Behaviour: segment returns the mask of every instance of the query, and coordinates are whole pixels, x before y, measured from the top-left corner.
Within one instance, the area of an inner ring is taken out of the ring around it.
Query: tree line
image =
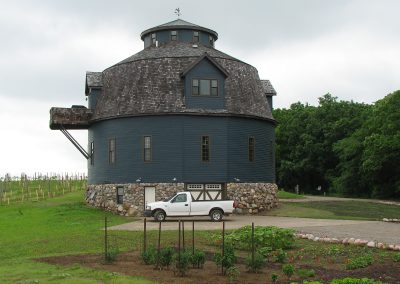
[[[373,104],[367,104],[340,100],[328,93],[320,98],[318,106],[313,106],[299,102],[291,105],[289,109],[277,109],[272,112],[278,123],[276,130],[276,160],[277,182],[279,187],[292,192],[298,184],[300,192],[337,194],[347,196],[393,198],[400,198],[400,90],[392,93]]]

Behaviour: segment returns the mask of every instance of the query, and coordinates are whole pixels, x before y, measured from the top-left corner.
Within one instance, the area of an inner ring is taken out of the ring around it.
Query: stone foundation
[[[86,204],[122,215],[127,216],[142,216],[144,208],[144,193],[145,187],[155,187],[155,197],[156,201],[172,196],[175,192],[185,191],[184,183],[132,183],[128,184],[110,184],[88,185],[86,193]],[[277,206],[278,201],[277,196],[277,188],[276,184],[268,183],[228,183],[226,186],[226,192],[222,195],[232,200],[237,200],[239,203],[236,213],[243,214],[255,214],[262,211],[269,210]],[[122,205],[117,203],[117,187],[122,187],[124,190]]]

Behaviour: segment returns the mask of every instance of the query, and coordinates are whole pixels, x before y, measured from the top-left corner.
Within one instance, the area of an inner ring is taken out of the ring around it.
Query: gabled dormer
[[[184,92],[186,108],[192,108],[196,109],[200,108],[209,109],[225,109],[225,80],[229,75],[227,71],[222,66],[206,53],[200,57],[187,67],[181,74],[185,87]]]
[[[88,95],[88,107],[89,109],[93,109],[96,107],[98,99],[101,93],[101,90],[103,86],[102,79],[102,72],[93,72],[87,71],[86,74],[85,89],[85,93],[87,97]]]

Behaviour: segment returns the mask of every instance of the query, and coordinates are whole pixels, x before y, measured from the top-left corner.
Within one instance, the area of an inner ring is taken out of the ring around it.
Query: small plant
[[[349,258],[348,262],[346,266],[346,269],[351,270],[367,267],[373,263],[373,257],[370,255],[364,255],[366,256],[361,256],[356,258],[350,259]]]
[[[283,263],[287,260],[287,253],[281,249],[278,249],[278,250],[274,252],[274,259],[273,257],[274,262]]]
[[[303,284],[324,284],[322,282],[318,281],[305,281],[307,280],[303,281]]]
[[[228,244],[225,244],[224,252],[224,256],[219,252],[214,254],[214,260],[217,265],[217,266],[221,267],[221,266],[227,269],[233,266],[236,262],[236,257],[234,252],[234,248],[231,244],[227,243]],[[226,270],[224,270],[224,275],[226,272]]]
[[[141,257],[143,262],[147,265],[151,265],[156,263],[157,255],[157,250],[153,247],[149,247],[147,250],[142,252]]]
[[[394,253],[393,260],[396,262],[400,262],[400,253],[396,253],[395,255]]]
[[[159,263],[161,267],[165,267],[168,269],[172,262],[174,251],[175,250],[171,247],[165,247],[167,248],[163,248],[160,252],[160,256]]]
[[[304,279],[305,278],[314,277],[315,275],[315,271],[312,269],[298,269],[297,272],[297,274],[299,277]]]
[[[191,262],[191,256],[192,256],[191,252],[187,251],[184,251],[180,253],[180,257],[178,253],[175,253],[173,257],[173,260],[175,264],[174,274],[182,277],[186,275],[186,274],[189,269],[189,265]]]
[[[294,273],[295,269],[293,265],[291,264],[285,264],[287,265],[283,265],[282,269],[283,273],[288,277],[289,281]]]
[[[240,275],[240,273],[239,269],[235,266],[230,266],[226,271],[226,273],[229,278],[229,283],[235,283]]]
[[[382,284],[382,282],[380,281],[376,281],[372,279],[364,278],[345,278],[341,279],[335,279],[330,282],[330,284]]]
[[[191,262],[193,266],[194,267],[199,268],[203,268],[205,261],[205,251],[195,250],[194,254],[192,254],[191,258]]]
[[[106,263],[110,263],[114,262],[119,254],[120,253],[118,248],[114,247],[110,247],[108,250],[106,256],[105,254],[105,259]]]
[[[278,279],[278,274],[274,273],[271,274],[271,279],[272,283],[276,283],[276,282]]]
[[[255,253],[254,258],[254,262],[251,255],[246,259],[246,265],[248,270],[256,273],[260,272],[265,263],[265,259],[264,259],[263,255],[259,254],[260,253]]]

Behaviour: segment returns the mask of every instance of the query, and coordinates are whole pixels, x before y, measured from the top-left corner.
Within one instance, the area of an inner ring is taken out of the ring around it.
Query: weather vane
[[[176,14],[178,18],[182,15],[180,9],[181,8],[176,8],[174,13]]]

